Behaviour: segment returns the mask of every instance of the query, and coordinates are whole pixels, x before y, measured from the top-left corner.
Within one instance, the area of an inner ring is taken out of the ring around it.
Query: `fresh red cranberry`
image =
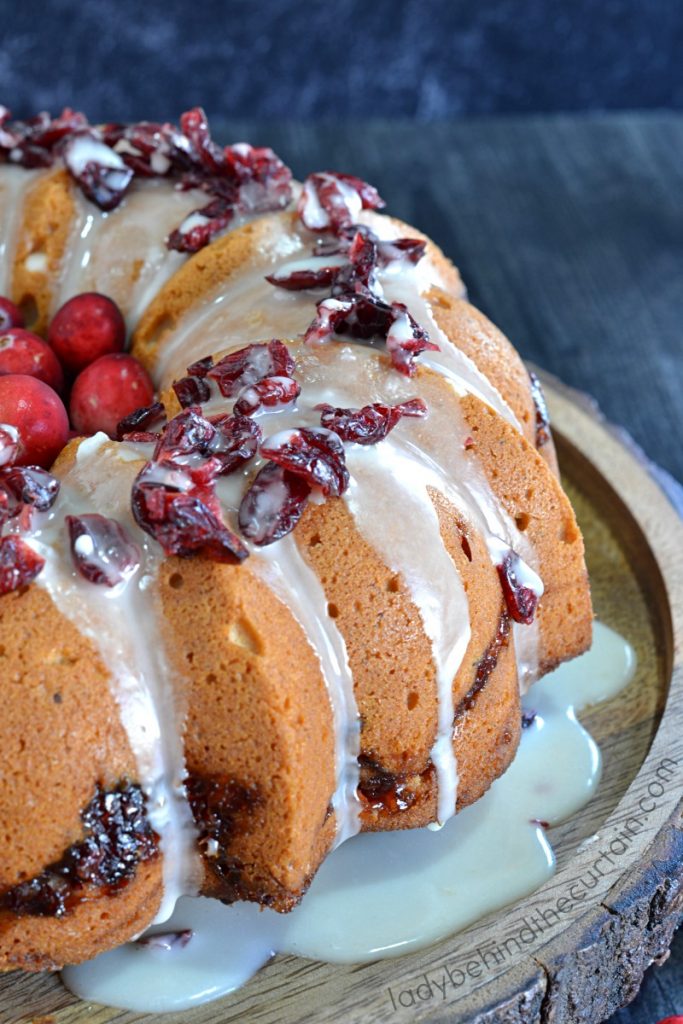
[[[139,408],[125,417],[117,424],[116,439],[121,440],[132,433],[149,432],[155,427],[160,426],[166,421],[166,413],[164,405],[160,402],[156,402],[151,405]]]
[[[420,399],[416,398],[392,407],[382,403],[375,403],[359,409],[335,408],[331,405],[323,404],[315,407],[321,411],[321,424],[324,428],[334,431],[343,441],[364,445],[374,444],[384,439],[403,417],[424,418],[427,414],[427,405]]]
[[[45,562],[26,542],[16,535],[9,535],[0,539],[0,595],[4,595],[30,583],[43,569]]]
[[[137,360],[126,354],[119,353],[103,356],[84,369],[74,383],[71,395],[70,406],[71,421],[75,429],[84,434],[91,434],[102,431],[115,438],[119,422],[141,407],[150,405],[154,397],[154,388],[147,372]]]
[[[354,176],[333,172],[320,172],[311,175],[305,180],[298,206],[299,214],[305,226],[312,231],[328,231],[337,232],[352,225],[357,220],[361,209],[378,209],[385,205],[374,187]]]
[[[24,318],[23,314],[19,308],[7,298],[0,296],[0,332],[4,332],[12,328],[24,328]]]
[[[61,306],[53,318],[48,331],[48,342],[66,369],[76,374],[104,355],[121,352],[125,346],[126,331],[124,319],[117,305],[109,298],[98,293],[91,292],[76,295]]]
[[[295,367],[294,362],[285,344],[275,339],[266,344],[253,344],[227,355],[207,371],[207,376],[216,381],[223,397],[231,398],[244,388],[270,376],[280,376],[291,377]]]
[[[298,523],[305,508],[311,490],[306,480],[269,461],[259,472],[242,499],[238,514],[238,521],[241,532],[256,545],[262,546],[270,544],[291,532]]]
[[[0,375],[11,374],[24,374],[41,380],[59,393],[63,392],[64,376],[58,358],[48,344],[36,335],[16,326],[0,333]]]
[[[19,452],[20,442],[18,430],[9,424],[0,424],[0,467],[5,467],[13,464]]]
[[[269,376],[245,388],[240,392],[234,407],[235,413],[247,416],[252,415],[260,409],[291,405],[299,395],[301,391],[300,385],[290,377],[278,376]]]
[[[69,428],[67,413],[59,396],[47,385],[34,377],[23,375],[0,376],[0,423],[18,430],[18,452],[13,460],[16,465],[32,465],[49,468],[68,440]]]
[[[510,550],[501,563],[497,567],[503,593],[509,613],[515,622],[528,625],[533,622],[541,595],[530,583],[535,577],[514,551]]]
[[[90,582],[112,587],[122,582],[133,574],[140,564],[141,556],[139,548],[134,544],[121,524],[115,520],[96,514],[86,514],[79,516],[67,516],[66,521],[74,564],[79,573]]]
[[[349,476],[346,466],[344,450],[340,438],[332,431],[320,428],[300,428],[281,432],[268,439],[261,447],[261,455],[297,476],[303,477],[310,487],[319,487],[325,496],[340,496],[348,488]]]

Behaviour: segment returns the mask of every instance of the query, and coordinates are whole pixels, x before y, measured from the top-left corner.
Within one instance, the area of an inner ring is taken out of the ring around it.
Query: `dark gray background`
[[[93,120],[172,119],[194,103],[205,105],[223,141],[249,140],[273,145],[300,176],[325,166],[363,175],[378,186],[393,212],[427,231],[460,266],[472,297],[511,337],[524,355],[595,396],[610,419],[627,427],[648,454],[683,480],[683,116],[674,112],[683,108],[683,0],[439,0],[416,2],[377,0],[165,1],[52,0],[48,3],[0,1],[0,100],[23,117],[43,107],[56,111],[67,104],[84,110]],[[650,1024],[683,1008],[683,935],[667,965],[649,973],[639,999],[615,1016],[613,1024]],[[502,116],[577,111],[576,117]],[[595,112],[631,109],[652,113],[602,116]]]
[[[189,105],[203,104],[211,115],[289,118],[391,116],[433,120],[473,113],[683,107],[683,5],[680,0],[262,0],[0,0],[0,94],[20,113],[68,104],[86,109],[93,119],[170,118]]]

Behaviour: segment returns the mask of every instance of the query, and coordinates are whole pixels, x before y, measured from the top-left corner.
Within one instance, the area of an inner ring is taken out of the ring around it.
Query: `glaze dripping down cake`
[[[20,308],[30,329],[42,335],[62,303],[85,291],[113,298],[125,316],[132,352],[153,378],[159,400],[122,420],[116,434],[72,438],[50,471],[21,465],[11,424],[1,430],[0,651],[4,708],[0,723],[0,968],[39,970],[80,961],[131,938],[168,914],[182,892],[251,901],[286,912],[299,901],[328,851],[358,831],[413,828],[441,822],[480,797],[513,759],[520,735],[520,692],[547,671],[590,646],[592,614],[581,535],[560,481],[540,388],[508,340],[466,300],[459,274],[429,238],[378,211],[384,205],[373,187],[349,175],[321,171],[298,184],[271,150],[215,145],[200,110],[185,114],[180,125],[91,126],[77,113],[18,123],[0,109],[0,291]]]

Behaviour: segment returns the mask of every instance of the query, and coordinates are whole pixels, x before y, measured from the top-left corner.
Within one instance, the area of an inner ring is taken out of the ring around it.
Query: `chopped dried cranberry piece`
[[[201,415],[201,409],[192,406],[179,414],[166,425],[159,439],[153,457],[155,461],[165,459],[173,459],[195,453],[208,457],[210,450],[210,445],[215,435],[215,427]]]
[[[0,424],[0,467],[11,465],[16,458],[19,452],[20,441],[18,429],[10,424]]]
[[[542,592],[542,585],[539,579],[514,551],[510,550],[501,563],[497,567],[506,604],[510,615],[515,622],[528,625],[533,622]]]
[[[310,487],[304,479],[269,461],[257,474],[243,498],[239,508],[238,521],[242,533],[256,545],[263,546],[275,542],[292,531],[300,519],[310,494]]]
[[[80,516],[66,516],[66,523],[70,539],[72,557],[76,568],[84,578],[93,583],[113,587],[130,577],[140,565],[141,555],[139,548],[131,540],[124,528],[118,521],[96,514],[85,514]]]
[[[275,339],[266,344],[253,344],[225,356],[208,371],[207,376],[216,381],[222,396],[228,398],[233,397],[244,388],[270,376],[282,376],[289,377],[293,373],[295,365],[287,347],[280,341]]]
[[[427,405],[420,399],[416,398],[393,407],[379,402],[358,409],[337,408],[324,403],[315,407],[321,411],[321,424],[324,428],[334,431],[343,441],[364,445],[374,444],[384,439],[403,417],[412,417],[421,418],[427,415]]]
[[[211,174],[215,174],[223,169],[225,162],[224,152],[211,138],[207,117],[202,108],[196,107],[182,114],[180,120],[180,127],[189,144],[193,160],[199,163],[207,171]]]
[[[104,211],[111,211],[120,204],[134,177],[134,173],[115,152],[93,134],[94,133],[75,135],[65,146],[62,154],[67,168],[85,195]]]
[[[207,376],[209,370],[213,367],[214,361],[212,356],[208,356],[195,362],[188,367],[187,368],[187,374],[192,377],[202,378]]]
[[[194,253],[205,247],[218,233],[226,228],[234,218],[236,210],[235,204],[225,199],[218,197],[205,206],[190,213],[176,230],[171,232],[167,240],[167,247],[175,251],[189,253]]]
[[[395,262],[404,262],[417,264],[424,255],[426,248],[426,241],[412,238],[402,238],[394,240],[378,242],[378,259],[381,266],[388,266]]]
[[[295,401],[301,391],[300,385],[290,377],[280,376],[269,376],[243,389],[240,393],[234,407],[236,413],[247,416],[251,415],[263,407],[271,408],[288,405]]]
[[[144,936],[134,941],[136,945],[168,952],[175,948],[183,948],[189,944],[195,933],[190,929],[183,929],[183,930],[152,934]]]
[[[408,377],[415,373],[415,357],[425,350],[438,350],[438,346],[431,342],[426,331],[418,325],[404,305],[397,302],[390,304],[369,295],[356,295],[344,299],[329,298],[317,304],[317,316],[306,332],[305,341],[309,344],[326,342],[334,335],[348,335],[361,339],[384,338],[394,367]]]
[[[312,231],[327,231],[338,232],[354,223],[362,209],[378,209],[385,205],[374,187],[354,176],[332,172],[319,172],[308,176],[304,183],[298,206],[298,212],[305,226]]]
[[[172,386],[180,404],[184,408],[200,405],[210,400],[211,394],[210,384],[204,378],[196,376],[187,376],[174,382]]]
[[[210,444],[211,457],[220,463],[219,475],[226,475],[241,467],[256,454],[262,435],[259,425],[249,417],[238,415],[213,416],[210,421],[216,432]]]
[[[16,505],[27,505],[40,512],[48,511],[55,502],[60,490],[60,483],[58,479],[42,468],[34,466],[4,468],[0,473],[0,488],[4,490]]]
[[[116,433],[116,440],[123,440],[124,435],[141,432],[148,432],[154,427],[159,426],[166,421],[166,412],[164,406],[161,402],[156,402],[151,405],[138,409],[118,422]]]
[[[46,167],[52,164],[55,152],[63,139],[70,135],[89,130],[88,122],[84,115],[65,108],[60,116],[54,119],[46,112],[42,112],[27,121],[10,122],[10,112],[5,107],[0,107],[0,153],[4,153],[11,162],[29,168]]]
[[[118,440],[131,443],[151,443],[155,444],[158,442],[161,435],[157,432],[145,431],[134,431],[125,434]]]
[[[319,487],[325,496],[340,496],[348,488],[349,478],[342,442],[335,432],[321,428],[300,428],[281,432],[271,437],[261,447],[262,456],[281,466],[285,469],[304,478],[310,487]]]
[[[528,711],[523,711],[521,717],[521,725],[522,729],[526,729],[531,727],[534,723],[538,713],[534,710],[530,710]]]
[[[529,375],[531,383],[531,393],[535,408],[536,420],[536,447],[540,448],[550,442],[551,438],[550,425],[550,419],[546,402],[541,382],[536,374],[530,371]]]
[[[278,287],[292,291],[306,290],[332,286],[340,269],[336,264],[318,268],[300,269],[286,272],[286,267],[266,277],[268,282]]]
[[[132,494],[132,509],[137,523],[146,532],[158,541],[166,554],[184,557],[201,554],[213,560],[228,562],[242,561],[248,554],[247,550],[239,539],[220,520],[199,497],[193,494],[171,489],[163,484],[144,480],[144,469],[134,483]]]
[[[0,595],[4,595],[16,590],[30,583],[43,569],[45,562],[26,542],[16,535],[9,535],[0,539]]]

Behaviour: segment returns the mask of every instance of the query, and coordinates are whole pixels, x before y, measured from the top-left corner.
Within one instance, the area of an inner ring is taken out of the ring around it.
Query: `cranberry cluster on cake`
[[[0,969],[48,969],[90,958],[167,917],[179,895],[199,893],[226,901],[249,900],[287,912],[301,899],[327,852],[359,831],[414,828],[442,822],[481,796],[514,758],[521,730],[520,693],[544,673],[590,646],[592,614],[582,538],[561,485],[542,390],[507,339],[466,300],[458,272],[428,237],[379,212],[384,204],[375,188],[350,174],[323,171],[299,184],[272,150],[213,142],[201,109],[184,114],[179,124],[93,125],[72,110],[19,123],[0,107],[0,574],[0,652],[5,705],[0,724]]]

